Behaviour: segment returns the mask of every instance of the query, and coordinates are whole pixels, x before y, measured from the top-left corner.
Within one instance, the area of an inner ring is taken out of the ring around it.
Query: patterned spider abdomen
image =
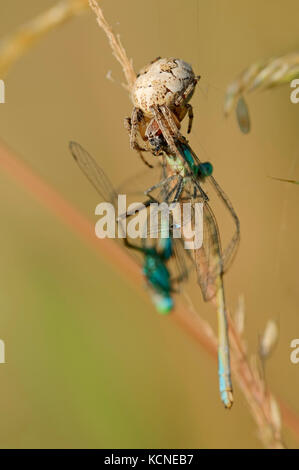
[[[132,90],[132,100],[135,107],[141,109],[146,117],[152,117],[150,107],[154,105],[167,105],[170,109],[174,107],[174,103],[177,96],[183,93],[195,78],[191,65],[179,59],[173,58],[163,58],[157,60],[143,68],[138,75]]]

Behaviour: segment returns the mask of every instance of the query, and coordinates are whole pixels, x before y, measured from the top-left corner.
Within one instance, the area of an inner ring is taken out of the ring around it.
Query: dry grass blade
[[[263,376],[258,371],[256,361],[250,361],[246,351],[246,346],[242,337],[239,333],[231,317],[229,317],[230,339],[232,347],[232,368],[235,378],[245,397],[249,406],[251,412],[257,424],[259,437],[267,448],[278,449],[285,447],[282,438],[282,422],[278,427],[278,414],[280,417],[279,408],[277,402],[275,401],[277,408],[276,413],[273,412],[273,407],[274,397],[268,388]]]
[[[0,74],[1,78],[4,78],[15,61],[20,57],[35,43],[47,33],[71,18],[76,15],[87,9],[88,5],[88,0],[62,0],[46,11],[27,23],[18,28],[14,33],[4,38],[0,42]]]
[[[263,333],[263,334],[260,339],[259,346],[259,351],[260,357],[264,360],[268,358],[277,344],[279,335],[279,331],[278,326],[276,322],[272,320],[269,320]]]
[[[96,0],[89,0],[89,4],[91,8],[94,12],[96,16],[99,26],[103,29],[108,38],[113,54],[122,67],[127,83],[128,88],[130,91],[136,79],[136,75],[132,63],[132,59],[130,60],[127,55],[125,50],[120,40],[119,34],[116,36],[111,27],[104,17],[102,10],[99,6]]]
[[[295,180],[287,179],[276,177],[270,177],[273,179],[278,181],[285,182],[293,184],[299,184],[299,181]]]
[[[275,87],[290,82],[295,78],[299,77],[299,52],[293,52],[277,58],[271,58],[267,60],[254,63],[241,73],[239,77],[230,84],[227,89],[224,107],[224,112],[226,116],[235,108],[240,98],[246,96],[247,94],[256,90],[263,90]]]

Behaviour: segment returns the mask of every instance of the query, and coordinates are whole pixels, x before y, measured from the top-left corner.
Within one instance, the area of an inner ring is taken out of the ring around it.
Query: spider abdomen
[[[132,90],[132,100],[135,107],[141,109],[146,117],[152,117],[151,106],[156,105],[160,106],[165,105],[172,109],[175,105],[175,101],[178,95],[182,94],[194,80],[195,76],[191,66],[182,60],[174,58],[163,58],[155,61],[142,69],[138,75]]]

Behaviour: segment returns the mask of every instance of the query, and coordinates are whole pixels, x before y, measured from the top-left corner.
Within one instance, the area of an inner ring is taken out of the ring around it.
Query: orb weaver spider
[[[130,147],[137,151],[145,164],[152,167],[143,157],[142,152],[150,152],[155,155],[159,155],[166,146],[173,155],[180,156],[175,143],[180,136],[180,123],[187,114],[189,119],[187,133],[191,131],[193,119],[193,109],[189,102],[194,92],[196,85],[200,78],[194,74],[191,65],[179,59],[173,58],[157,58],[140,71],[134,84],[131,95],[134,106],[131,118],[125,118],[125,126],[130,133]],[[137,142],[140,135],[142,142],[142,146]]]

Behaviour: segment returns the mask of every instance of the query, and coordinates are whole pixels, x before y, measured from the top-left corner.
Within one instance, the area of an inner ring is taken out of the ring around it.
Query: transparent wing
[[[236,115],[237,121],[241,131],[245,134],[249,133],[251,125],[250,124],[250,120],[248,107],[245,101],[243,96],[241,96],[238,101],[237,103],[236,110]]]
[[[223,204],[225,208],[228,212],[233,221],[234,227],[234,231],[230,239],[224,248],[222,254],[222,267],[223,273],[227,271],[232,262],[237,250],[239,244],[240,238],[240,224],[239,219],[235,211],[231,202],[226,194],[213,176],[206,176],[203,181],[199,181],[195,176],[191,176],[197,188],[201,188],[205,195],[209,192],[206,188],[209,184]],[[188,149],[188,150],[197,166],[202,163],[194,152],[188,144],[184,144]],[[217,226],[216,220],[213,214],[213,218]]]
[[[191,267],[194,268],[194,263],[191,265],[189,257],[189,265],[187,266],[185,253],[184,252],[184,240],[181,238],[174,238],[174,228],[176,225],[171,215],[168,216],[165,224],[162,217],[159,223],[153,227],[152,223],[149,228],[146,227],[145,239],[143,239],[143,246],[148,247],[154,247],[161,255],[165,257],[169,271],[171,274],[172,284],[177,286],[188,278]],[[150,219],[149,213],[146,220]]]
[[[109,179],[102,169],[88,152],[78,143],[74,142],[70,142],[69,147],[70,151],[76,162],[82,171],[97,191],[101,197],[105,202],[110,202],[114,204],[117,199],[117,194],[112,185]]]
[[[205,203],[203,210],[203,241],[202,246],[198,249],[194,250],[194,256],[197,272],[197,279],[202,291],[203,297],[205,301],[209,300],[216,295],[217,290],[216,277],[223,273],[223,265],[221,247],[219,232],[215,217],[208,203]]]
[[[79,167],[96,190],[101,197],[104,202],[109,202],[115,206],[117,202],[117,194],[112,184],[107,176],[101,167],[97,163],[93,157],[77,142],[70,142],[69,145],[70,151],[74,159]],[[124,234],[124,229],[123,225],[121,221],[117,221],[120,232]],[[124,238],[123,234],[122,241]],[[124,241],[126,242],[126,238]]]
[[[117,200],[117,194],[111,182],[102,169],[88,152],[78,143],[74,142],[70,142],[69,147],[72,155],[80,168],[104,201],[115,204]],[[169,269],[172,277],[174,276],[173,283],[178,283],[187,277],[187,271],[181,256],[178,252],[177,243],[173,243],[173,251],[171,254],[170,259],[165,259],[165,263],[171,261],[171,265]],[[154,245],[151,240],[146,239],[140,246],[131,244],[126,238],[125,242],[129,248],[134,248],[144,257],[147,252],[145,248],[149,246],[156,246],[157,250],[159,249],[157,240],[154,240]]]
[[[240,239],[240,222],[231,202],[225,193],[212,175],[208,179],[213,186],[218,196],[222,201],[225,207],[228,211],[233,220],[235,228],[234,232],[229,241],[223,250],[222,255],[222,264],[223,274],[227,271],[231,264],[236,254],[239,245]]]
[[[173,238],[175,253],[174,258],[178,267],[177,272],[180,273],[177,278],[186,279],[191,269],[196,266],[198,282],[201,288],[204,299],[208,300],[215,296],[217,290],[216,283],[216,279],[218,275],[223,273],[223,262],[219,232],[215,216],[208,202],[202,196],[198,182],[194,183],[193,178],[185,178],[184,185],[180,198],[180,203],[187,202],[190,204],[188,212],[181,211],[182,218],[176,219],[169,215],[169,225],[164,223],[162,216],[158,224],[151,225],[148,231],[150,237],[154,235],[162,237],[173,236],[176,229],[180,229],[182,238]],[[184,245],[188,231],[185,231],[185,226],[188,224],[194,235],[201,229],[203,233],[202,247],[193,250],[194,259],[187,248]],[[196,204],[202,204],[203,212],[203,220],[198,220],[196,213],[197,211]],[[189,262],[192,257],[193,262]],[[200,226],[195,225],[199,222]],[[189,265],[187,263],[188,259]]]
[[[143,237],[141,243],[144,249],[154,247],[161,255],[166,257],[166,253],[169,249],[170,244],[172,247],[172,254],[165,261],[171,274],[172,284],[178,285],[187,278],[191,268],[190,257],[188,267],[187,265],[184,252],[183,243],[181,239],[174,238],[174,232],[176,228],[181,227],[181,218],[176,218],[176,212],[169,209],[169,201],[176,190],[176,176],[172,179],[166,178],[162,171],[162,178],[157,184],[150,188],[154,195],[148,194],[148,205],[135,205],[131,212],[127,212],[124,216],[129,218],[135,213],[141,211],[146,211],[146,219],[147,223],[142,226],[141,230]],[[161,206],[165,202],[164,209],[160,210]],[[194,268],[194,262],[191,267]]]
[[[173,275],[172,282],[178,286],[180,286],[182,282],[186,281],[188,279],[190,271],[195,268],[195,265],[190,257],[186,257],[185,249],[183,245],[183,241],[180,239],[173,239],[173,249],[174,253],[173,257],[176,265],[174,269],[171,269],[172,277]],[[186,262],[186,259],[188,259],[189,263]]]

